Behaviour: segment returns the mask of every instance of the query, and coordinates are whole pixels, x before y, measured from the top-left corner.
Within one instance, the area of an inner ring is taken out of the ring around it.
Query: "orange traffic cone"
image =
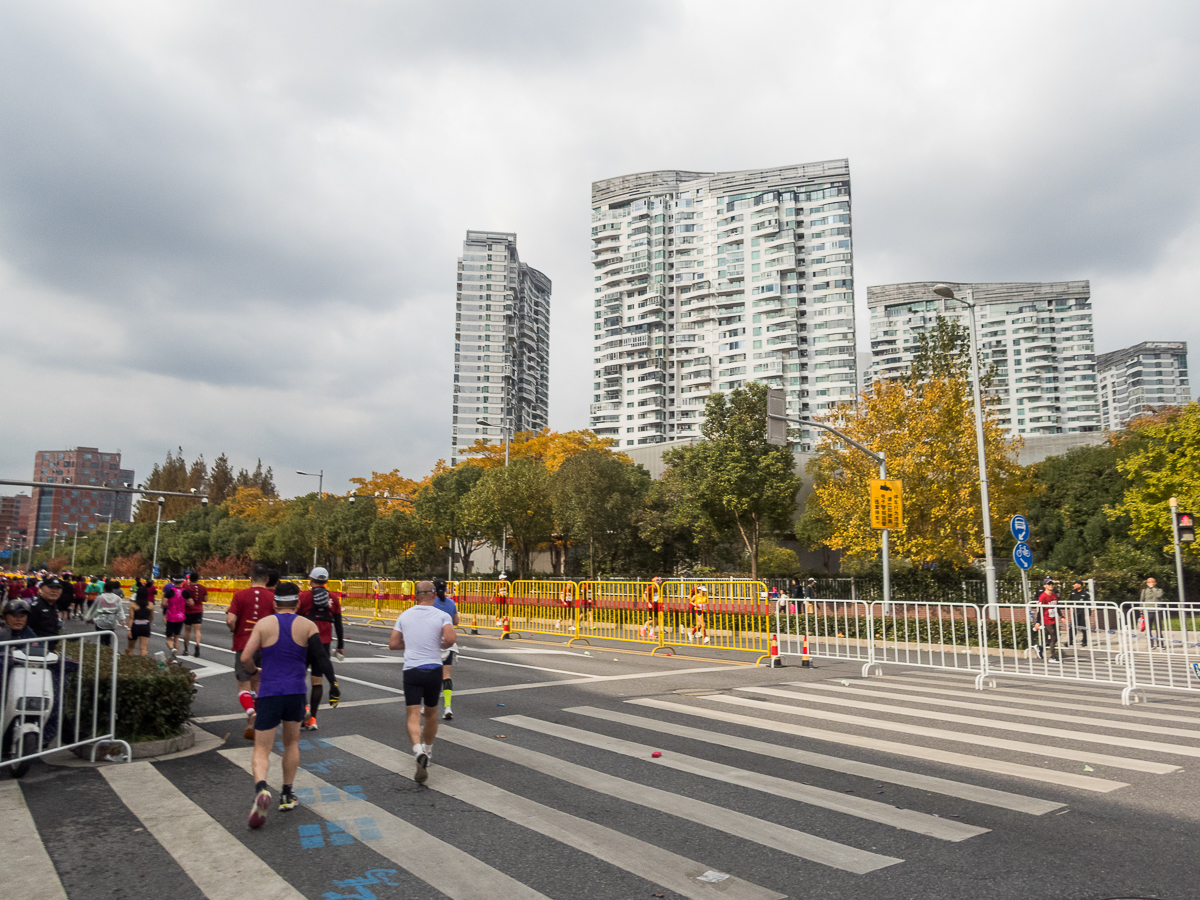
[[[769,639],[769,645],[770,667],[774,668],[780,664],[779,655],[779,651],[778,636],[772,632]]]
[[[806,634],[803,639],[801,663],[801,667],[812,667],[811,658],[810,660],[808,645],[808,639]]]
[[[504,616],[501,620],[501,639],[510,639],[510,624],[508,616]]]

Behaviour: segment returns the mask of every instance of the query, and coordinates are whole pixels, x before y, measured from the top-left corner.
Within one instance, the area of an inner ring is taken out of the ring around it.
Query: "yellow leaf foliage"
[[[372,496],[379,493],[380,498],[377,502],[380,509],[406,509],[410,507],[409,503],[401,499],[383,501],[382,494],[388,494],[394,497],[406,497],[414,502],[419,492],[429,485],[433,476],[438,470],[436,465],[434,471],[419,482],[401,475],[397,468],[388,473],[372,472],[371,478],[354,477],[349,479],[350,483],[357,485],[354,494]],[[439,460],[439,465],[445,466],[443,462]]]
[[[509,446],[510,459],[531,459],[543,462],[550,471],[556,471],[566,459],[589,450],[596,450],[627,463],[633,462],[627,455],[612,450],[618,443],[615,439],[599,437],[588,429],[566,432],[553,432],[546,428],[538,432],[518,432]],[[475,443],[461,450],[462,455],[469,457],[464,463],[490,469],[504,465],[505,451],[503,440],[493,443],[478,438]]]
[[[267,525],[277,524],[287,517],[288,507],[286,502],[277,498],[266,498],[260,488],[244,487],[237,487],[233,495],[225,504],[228,513],[232,516]]]
[[[904,528],[889,532],[893,556],[910,558],[915,564],[936,563],[964,565],[983,554],[977,455],[972,397],[969,383],[957,378],[934,378],[914,386],[906,380],[877,381],[856,406],[841,406],[825,422],[877,453],[885,453],[889,478],[903,480]],[[839,443],[829,432],[822,432],[818,458],[807,467],[814,480],[812,497],[827,514],[833,530],[825,542],[831,548],[864,558],[878,558],[881,535],[871,528],[868,481],[879,477],[879,465],[855,448]],[[994,543],[1008,517],[1020,511],[1021,500],[1031,488],[1028,473],[1015,461],[1021,440],[1007,440],[994,412],[985,406],[985,445],[987,453],[992,528]]]

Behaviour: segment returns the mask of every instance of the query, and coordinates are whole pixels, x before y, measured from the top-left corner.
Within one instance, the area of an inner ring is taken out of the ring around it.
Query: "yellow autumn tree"
[[[589,450],[594,450],[628,463],[633,462],[625,454],[612,450],[618,443],[615,439],[599,437],[590,430],[580,430],[565,432],[553,432],[548,427],[538,431],[518,432],[509,445],[509,460],[528,459],[543,463],[549,471],[555,472],[567,459]],[[505,449],[503,440],[493,443],[478,438],[474,443],[461,451],[465,463],[489,469],[504,465]]]
[[[913,564],[938,563],[962,566],[983,555],[977,454],[972,395],[969,381],[957,373],[916,380],[877,381],[855,406],[841,406],[824,422],[887,458],[888,477],[903,481],[904,527],[891,532],[892,555],[913,560]],[[861,558],[877,558],[880,551],[879,532],[870,528],[869,481],[879,477],[878,464],[857,449],[842,444],[825,431],[817,458],[808,466],[814,485],[804,519],[821,522],[821,544]],[[1029,476],[1016,460],[1020,439],[1007,439],[995,413],[986,406],[984,426],[993,537],[1001,535],[1004,521],[1019,510],[1030,489]]]
[[[378,495],[377,508],[383,510],[408,509],[422,490],[429,485],[433,476],[438,473],[440,468],[444,468],[444,462],[440,460],[432,473],[419,481],[408,478],[400,474],[397,468],[388,473],[372,472],[371,478],[353,477],[348,481],[356,486],[354,494],[372,496]],[[384,494],[397,499],[383,500]]]
[[[278,498],[266,497],[261,489],[256,487],[237,487],[232,497],[226,501],[225,506],[230,516],[246,519],[259,524],[276,525],[288,516],[289,512],[288,502]]]

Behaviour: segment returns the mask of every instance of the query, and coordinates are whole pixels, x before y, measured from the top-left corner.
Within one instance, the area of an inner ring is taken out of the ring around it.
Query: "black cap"
[[[40,586],[62,589],[64,585],[63,581],[55,575],[49,575],[40,581]]]

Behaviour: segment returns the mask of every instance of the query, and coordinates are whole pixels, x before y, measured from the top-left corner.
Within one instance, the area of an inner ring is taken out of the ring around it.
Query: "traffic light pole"
[[[1170,506],[1175,560],[1177,577],[1179,604],[1179,611],[1182,623],[1185,606],[1185,590],[1180,539],[1177,498],[1171,497],[1169,502]]]

